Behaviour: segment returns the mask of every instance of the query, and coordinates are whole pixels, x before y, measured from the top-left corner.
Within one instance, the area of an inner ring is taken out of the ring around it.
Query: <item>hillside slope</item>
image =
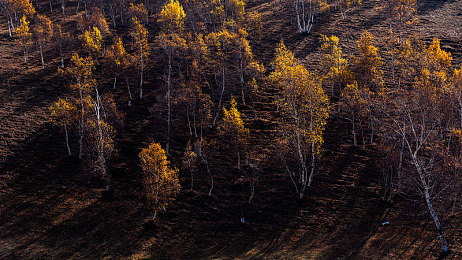
[[[48,106],[58,98],[70,95],[67,83],[57,72],[58,59],[49,60],[45,70],[40,69],[37,52],[28,68],[23,67],[20,47],[7,36],[6,24],[2,18],[0,27],[0,258],[10,259],[25,258],[158,258],[191,259],[217,258],[224,259],[259,259],[263,258],[304,259],[438,259],[439,244],[433,224],[426,214],[415,214],[415,203],[400,199],[393,204],[381,203],[382,176],[376,160],[378,155],[375,146],[352,147],[348,124],[338,117],[331,118],[326,129],[325,151],[318,174],[305,201],[299,201],[293,193],[290,181],[278,168],[277,162],[270,162],[265,166],[252,204],[247,204],[248,191],[224,185],[222,179],[217,178],[216,194],[207,197],[208,182],[198,181],[196,191],[190,192],[185,188],[173,204],[152,224],[148,222],[150,211],[146,208],[141,183],[137,155],[147,141],[163,139],[158,116],[149,111],[154,104],[158,82],[155,75],[147,76],[146,97],[129,108],[120,104],[121,110],[126,113],[125,126],[116,139],[118,153],[111,162],[110,172],[113,176],[114,193],[106,194],[101,184],[83,176],[78,161],[66,157],[62,133],[48,121]],[[291,10],[279,11],[278,0],[253,2],[249,7],[262,13],[265,26],[262,42],[254,47],[254,53],[267,67],[273,57],[274,49],[281,37],[307,68],[315,69],[319,59],[318,51],[320,34],[334,34],[339,37],[347,54],[353,54],[355,42],[363,29],[370,30],[379,40],[384,38],[388,24],[379,2],[374,0],[363,0],[364,4],[347,11],[345,20],[336,11],[327,17],[321,17],[310,34],[305,36],[297,33]],[[426,42],[437,36],[442,39],[443,48],[452,52],[455,64],[462,64],[462,1],[437,1],[423,0],[419,6],[419,23],[416,27]],[[268,89],[258,109],[261,119],[254,126],[252,132],[260,137],[259,145],[265,150],[265,143],[274,137],[274,119],[270,111],[273,92]],[[462,219],[458,216],[448,223],[446,232],[453,251],[446,259],[462,259]],[[69,30],[78,18],[70,10],[76,7],[73,1],[64,22]],[[178,165],[182,142],[174,143],[173,162]],[[217,164],[213,171],[221,171],[226,167]],[[62,18],[58,12],[50,16],[55,20]],[[116,95],[126,98],[123,90],[117,90]],[[246,224],[239,223],[241,216],[246,218]],[[182,177],[182,185],[187,186],[186,177]],[[381,226],[383,221],[389,221],[391,225]]]

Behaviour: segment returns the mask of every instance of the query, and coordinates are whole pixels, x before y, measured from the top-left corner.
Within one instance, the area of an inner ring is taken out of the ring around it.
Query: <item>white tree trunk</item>
[[[42,69],[44,69],[44,65],[43,50],[42,45],[39,45],[41,57]]]
[[[214,118],[213,122],[213,126],[217,125],[216,124],[216,122],[220,112],[222,104],[222,101],[225,89],[225,66],[223,62],[222,71],[222,89],[221,91],[219,100],[218,109]]]
[[[66,124],[64,123],[65,136],[66,140],[66,145],[69,157],[70,156],[72,155],[71,152],[70,148],[69,143],[68,133]]]

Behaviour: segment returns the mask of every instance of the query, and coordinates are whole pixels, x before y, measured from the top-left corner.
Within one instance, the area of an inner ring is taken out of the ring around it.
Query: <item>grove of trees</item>
[[[75,36],[66,32],[68,25],[37,13],[30,0],[0,0],[0,9],[7,22],[10,36],[20,44],[25,63],[31,66],[30,55],[38,51],[41,67],[57,66],[69,89],[68,97],[55,99],[50,106],[50,121],[65,133],[63,139],[68,156],[77,156],[87,172],[104,181],[106,191],[111,189],[111,158],[117,151],[117,137],[124,127],[124,116],[149,103],[149,113],[158,119],[149,144],[138,143],[139,170],[147,203],[153,212],[152,221],[171,204],[185,185],[190,191],[200,192],[196,182],[207,183],[207,195],[223,191],[218,189],[217,180],[229,185],[248,184],[250,188],[249,205],[258,193],[258,183],[270,160],[276,160],[281,167],[271,170],[283,173],[297,198],[302,199],[310,195],[310,190],[323,163],[325,136],[330,122],[341,121],[348,125],[347,133],[353,146],[372,146],[384,153],[380,161],[384,177],[384,201],[403,194],[420,199],[433,222],[444,253],[450,249],[444,232],[443,211],[450,207],[454,215],[455,205],[460,200],[462,153],[462,68],[453,67],[451,54],[443,49],[438,38],[427,44],[423,38],[408,31],[415,23],[416,1],[381,1],[390,15],[389,40],[383,44],[369,30],[356,33],[353,52],[346,53],[344,40],[334,35],[320,35],[319,59],[308,67],[306,60],[299,59],[282,38],[275,48],[271,63],[256,54],[265,29],[261,13],[246,10],[247,2],[242,0],[206,1],[97,1],[79,0],[76,12],[82,8],[83,14],[78,19]],[[308,38],[317,15],[338,10],[344,19],[347,9],[361,1],[294,0],[293,4],[298,31]],[[257,140],[264,111],[274,120],[274,136],[267,138],[263,149]],[[71,15],[66,0],[61,0],[60,18]],[[59,64],[53,64],[53,58],[59,59]],[[136,83],[140,88],[130,88]],[[265,97],[269,104],[261,102]]]

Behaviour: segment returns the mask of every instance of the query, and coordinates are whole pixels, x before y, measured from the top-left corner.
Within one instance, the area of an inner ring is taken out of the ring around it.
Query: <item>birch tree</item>
[[[153,222],[156,219],[158,212],[166,209],[168,205],[180,191],[180,185],[178,177],[178,169],[170,167],[170,163],[167,159],[166,153],[158,143],[153,143],[140,152],[139,156],[143,173],[143,181],[148,201],[154,211],[152,218]]]
[[[241,117],[241,113],[237,110],[237,103],[234,98],[231,101],[230,109],[223,108],[223,122],[220,128],[222,135],[227,136],[231,138],[237,157],[237,166],[240,170],[241,166],[241,154],[242,146],[245,145],[249,138],[249,129],[245,127],[244,123]]]
[[[56,45],[57,45],[59,49],[59,53],[61,62],[61,69],[64,69],[65,65],[64,63],[64,59],[63,50],[65,46],[69,43],[70,39],[69,34],[63,32],[62,27],[60,24],[55,24],[53,27],[54,30],[52,39],[55,44]]]
[[[311,185],[315,170],[317,156],[320,154],[323,141],[323,134],[325,125],[329,115],[329,104],[328,99],[319,83],[319,80],[296,60],[292,52],[281,42],[276,50],[276,56],[272,64],[275,70],[270,74],[269,79],[280,91],[280,96],[277,102],[278,107],[283,115],[283,119],[281,123],[280,130],[281,136],[280,140],[281,156],[285,164],[286,170],[289,175],[300,198],[304,198],[307,188]],[[293,164],[298,165],[293,168]]]
[[[169,151],[171,132],[171,119],[172,101],[171,103],[172,95],[172,65],[173,57],[177,50],[186,48],[186,41],[180,36],[184,28],[184,23],[186,16],[183,8],[178,1],[172,0],[165,4],[160,13],[158,21],[162,26],[162,30],[158,38],[161,48],[165,51],[167,58],[167,73],[166,79],[167,87],[167,91],[166,95],[167,99],[167,141],[166,150],[168,156]]]
[[[131,31],[130,29],[130,34],[134,41],[136,52],[136,56],[137,66],[140,72],[140,99],[144,98],[143,97],[143,82],[144,70],[150,54],[150,47],[148,43],[148,31],[140,22],[135,16],[132,20],[133,25]]]
[[[440,220],[442,216],[438,210],[441,202],[452,200],[453,196],[447,196],[448,187],[452,185],[453,181],[448,170],[448,159],[447,155],[448,147],[451,147],[451,138],[453,134],[451,127],[456,121],[451,108],[451,86],[450,82],[451,54],[441,50],[439,40],[435,38],[428,48],[424,48],[421,52],[421,57],[417,60],[419,71],[411,87],[398,89],[393,92],[391,98],[384,107],[388,107],[386,111],[389,131],[384,135],[391,140],[399,140],[403,143],[404,151],[403,165],[409,167],[402,173],[406,175],[403,179],[411,189],[409,190],[421,195],[429,214],[435,225],[440,240],[443,253],[448,253],[449,247],[444,232],[444,228]]]
[[[107,192],[111,189],[110,180],[107,167],[107,161],[110,157],[114,149],[113,137],[114,133],[113,127],[104,118],[105,108],[101,97],[95,84],[95,99],[88,95],[85,100],[88,115],[86,117],[85,126],[87,134],[87,145],[86,153],[93,156],[96,160],[94,164],[94,169],[103,179],[105,183]]]
[[[69,134],[70,128],[74,122],[77,117],[77,108],[70,102],[64,99],[60,99],[49,108],[50,112],[50,118],[51,122],[60,127],[64,130],[65,136],[65,142],[69,157],[72,155],[69,143]]]
[[[47,17],[43,15],[37,15],[36,18],[36,23],[34,29],[33,27],[33,32],[34,38],[36,42],[39,46],[40,51],[42,68],[44,68],[43,48],[50,40],[53,36],[53,24],[51,20]]]
[[[66,69],[61,71],[66,75],[74,82],[70,85],[72,89],[77,89],[81,107],[80,115],[79,134],[79,159],[82,159],[83,153],[83,141],[85,134],[85,98],[91,91],[95,83],[93,77],[94,62],[91,57],[83,58],[78,55],[79,54],[74,53],[70,61],[70,65]]]
[[[362,88],[362,86],[367,87],[371,90],[379,90],[383,85],[383,71],[381,67],[383,63],[382,59],[379,53],[379,49],[374,45],[374,37],[369,31],[364,31],[361,35],[360,39],[357,42],[357,48],[358,56],[353,57],[354,70],[358,83]]]
[[[320,49],[322,53],[322,57],[320,63],[320,72],[322,83],[326,90],[329,85],[331,88],[331,98],[334,94],[336,88],[339,93],[344,86],[352,81],[352,74],[349,68],[348,61],[343,53],[342,49],[339,45],[339,38],[333,35],[329,37],[321,34],[321,41],[322,43]]]
[[[318,13],[328,11],[329,7],[325,0],[295,0],[295,9],[297,26],[300,33],[308,34],[311,30],[314,22],[315,17]]]
[[[90,30],[86,30],[83,35],[82,38],[82,42],[83,46],[93,58],[97,63],[98,58],[102,56],[102,46],[103,38],[100,31],[97,27],[93,26]]]
[[[22,44],[24,55],[24,60],[26,65],[27,65],[28,59],[28,49],[31,41],[31,37],[32,33],[30,32],[30,28],[29,26],[30,22],[26,20],[28,19],[24,15],[21,19],[21,24],[16,30],[16,34],[20,41],[21,46]]]
[[[131,106],[132,100],[132,96],[131,92],[128,78],[130,67],[132,67],[134,62],[134,57],[127,52],[126,51],[123,43],[121,37],[116,37],[114,44],[110,46],[107,57],[108,57],[112,65],[115,65],[114,76],[114,80],[113,89],[116,89],[117,79],[117,74],[121,74],[124,76],[129,96],[128,106]]]

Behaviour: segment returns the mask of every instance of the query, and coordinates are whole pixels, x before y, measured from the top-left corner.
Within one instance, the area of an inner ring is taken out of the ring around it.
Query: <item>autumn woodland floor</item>
[[[305,200],[301,201],[294,196],[291,184],[275,162],[266,165],[257,187],[255,198],[250,205],[246,203],[249,191],[242,185],[232,185],[217,176],[214,196],[207,196],[208,181],[205,176],[199,180],[194,191],[190,193],[187,173],[182,176],[183,190],[175,202],[152,224],[148,222],[150,211],[146,208],[139,177],[138,152],[151,140],[163,140],[164,128],[155,123],[159,116],[149,108],[154,107],[158,77],[147,75],[146,95],[143,101],[135,101],[131,109],[119,103],[121,111],[126,113],[125,126],[116,139],[118,153],[110,162],[114,193],[105,195],[101,184],[81,175],[78,161],[66,157],[62,134],[48,122],[48,105],[59,98],[70,94],[66,81],[57,73],[58,59],[52,60],[45,70],[40,70],[38,54],[34,52],[29,68],[23,68],[21,48],[7,36],[6,24],[2,18],[0,28],[0,258],[10,259],[23,258],[171,258],[175,259],[234,258],[252,259],[269,258],[298,259],[430,259],[439,257],[439,242],[432,223],[426,213],[417,215],[420,204],[397,198],[393,203],[383,203],[380,198],[383,192],[382,175],[374,159],[379,156],[374,146],[352,147],[348,124],[338,117],[331,118],[327,127],[325,149],[318,175]],[[282,38],[307,67],[313,68],[317,66],[320,34],[334,34],[339,37],[347,54],[353,54],[354,43],[364,29],[369,30],[380,39],[385,37],[388,24],[378,1],[364,0],[363,6],[348,10],[345,20],[336,12],[319,19],[310,35],[299,35],[288,10],[280,11],[276,1],[258,1],[249,7],[263,13],[265,25],[262,43],[254,46],[254,54],[268,66],[277,43]],[[434,37],[442,38],[442,48],[452,52],[455,65],[462,62],[462,1],[425,1],[419,1],[419,24],[417,28],[428,42]],[[259,120],[249,122],[253,134],[261,137],[256,144],[263,150],[274,135],[275,122],[271,110],[272,93],[268,90],[258,106]],[[462,219],[457,217],[444,222],[452,252],[446,259],[462,259]],[[179,136],[173,146],[172,162],[179,158],[186,138]],[[212,169],[218,174],[230,159],[224,157],[216,159]],[[75,16],[70,10],[76,8],[70,5],[68,15],[63,22],[68,29],[75,26]],[[119,89],[115,94],[126,100],[125,90]],[[63,18],[56,12],[51,17],[55,20]],[[110,86],[110,78],[99,82]],[[242,216],[246,218],[246,224],[239,223]],[[383,221],[389,221],[391,225],[381,226]],[[50,50],[45,57],[53,57]]]

